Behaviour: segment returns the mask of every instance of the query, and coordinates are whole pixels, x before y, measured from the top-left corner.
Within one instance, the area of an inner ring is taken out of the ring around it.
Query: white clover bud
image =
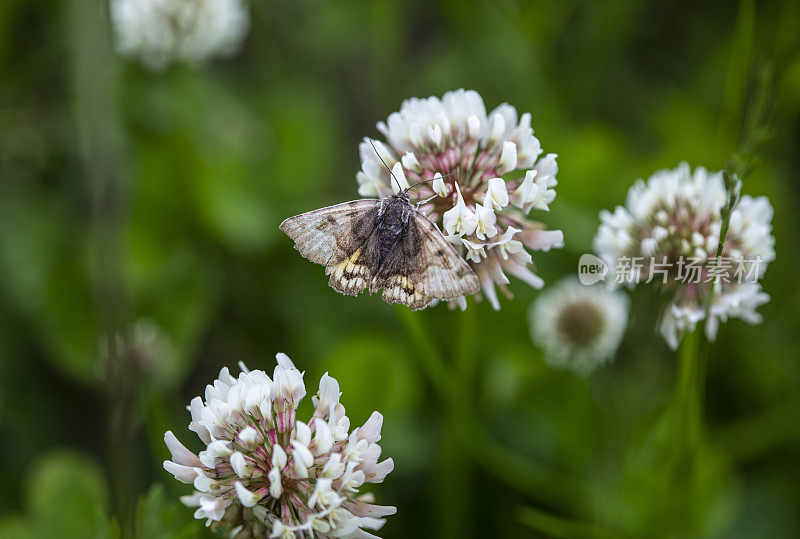
[[[509,195],[506,187],[505,182],[502,178],[497,177],[489,180],[486,195],[484,199],[483,205],[492,208],[496,211],[500,211],[509,204]]]
[[[478,239],[482,240],[493,237],[498,233],[497,229],[495,225],[497,221],[496,215],[490,206],[486,207],[480,204],[476,204],[476,209],[477,223],[475,233]]]
[[[575,278],[566,278],[549,288],[539,296],[529,311],[529,322],[533,340],[543,348],[548,364],[555,367],[568,367],[582,374],[587,374],[614,359],[614,355],[624,334],[628,316],[628,300],[624,293],[612,291],[602,285],[585,286]]]
[[[392,186],[393,191],[397,193],[410,187],[410,185],[407,179],[405,174],[401,163],[397,162],[392,169],[392,175],[394,180]]]
[[[500,164],[497,170],[498,174],[504,174],[517,168],[517,148],[515,143],[511,141],[503,141],[502,151],[500,159]]]
[[[249,446],[253,446],[263,440],[259,432],[252,427],[246,425],[239,433],[239,438],[245,445]]]
[[[403,156],[401,160],[402,166],[408,169],[418,173],[422,171],[422,167],[415,156],[413,152],[406,152]]]
[[[472,234],[477,226],[477,215],[466,207],[466,206],[457,181],[455,185],[457,193],[457,203],[452,209],[445,212],[443,219],[444,227],[448,234],[453,235],[457,235]]]
[[[438,196],[442,197],[446,197],[450,194],[450,189],[444,181],[441,173],[437,172],[434,176],[434,179],[432,183],[432,189]]]
[[[278,444],[274,444],[272,448],[272,459],[271,461],[273,466],[279,469],[283,469],[286,465],[288,460],[287,455],[282,446]]]
[[[244,487],[241,482],[237,481],[234,484],[237,495],[241,503],[245,507],[252,507],[262,498],[257,493],[251,492]]]
[[[283,492],[282,487],[282,476],[280,470],[276,467],[271,469],[268,473],[268,478],[270,485],[270,494],[273,498],[278,499],[280,498]]]

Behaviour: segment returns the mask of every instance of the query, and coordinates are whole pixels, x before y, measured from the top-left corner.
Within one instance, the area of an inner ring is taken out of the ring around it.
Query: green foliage
[[[75,40],[107,37],[108,27],[95,9],[69,14],[84,3],[0,1],[0,375],[0,455],[5,487],[0,493],[0,537],[117,537],[130,532],[108,487],[120,476],[108,451],[109,430],[123,422],[129,433],[137,537],[189,537],[211,533],[177,499],[192,488],[175,482],[163,469],[163,431],[171,428],[192,450],[200,449],[184,407],[225,366],[271,369],[275,351],[287,352],[304,372],[309,395],[326,370],[340,381],[344,403],[355,427],[377,409],[385,418],[382,445],[397,467],[384,484],[373,487],[380,502],[399,506],[381,536],[440,535],[579,537],[794,537],[800,535],[799,383],[800,253],[800,163],[800,8],[795,1],[681,4],[667,2],[552,0],[537,1],[251,1],[252,27],[243,51],[232,59],[152,73],[101,48],[78,63]],[[632,181],[683,160],[743,178],[742,193],[771,197],[778,256],[762,283],[772,298],[758,327],[734,319],[723,325],[709,356],[700,432],[691,455],[678,455],[673,416],[695,413],[674,409],[679,363],[654,332],[659,300],[636,291],[629,328],[615,363],[587,379],[549,368],[529,338],[527,309],[538,293],[513,278],[501,312],[471,300],[467,316],[440,306],[418,313],[397,310],[374,297],[349,298],[330,291],[323,270],[300,258],[276,226],[287,216],[356,197],[357,144],[408,97],[436,95],[461,86],[478,90],[490,109],[504,101],[530,113],[545,152],[559,153],[558,196],[541,220],[565,233],[565,248],[535,255],[536,270],[549,284],[574,271],[578,256],[590,250],[600,211],[621,204]],[[100,346],[109,327],[129,328],[142,320],[156,328],[162,346],[153,360],[138,362],[128,379],[109,379]],[[86,125],[120,140],[101,139],[114,153],[86,161]],[[128,381],[138,391],[125,421],[111,414]],[[116,191],[118,204],[107,206],[91,172],[111,162],[102,179]],[[85,100],[103,82],[115,89],[107,104]],[[102,283],[116,282],[111,302]],[[91,123],[111,110],[109,122]]]
[[[41,457],[29,472],[25,485],[24,502],[24,515],[6,517],[0,523],[0,536],[12,538],[86,537],[98,539],[116,537],[108,517],[109,503],[104,477],[97,465],[83,455],[67,451],[56,451]]]

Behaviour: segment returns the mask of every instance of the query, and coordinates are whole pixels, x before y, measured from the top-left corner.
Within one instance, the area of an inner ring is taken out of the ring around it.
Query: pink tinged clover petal
[[[547,230],[532,228],[520,232],[518,236],[524,245],[533,250],[546,252],[553,248],[559,248],[564,246],[564,236],[562,231],[556,230]]]
[[[376,505],[359,500],[355,502],[347,502],[343,503],[343,507],[349,511],[354,515],[358,517],[375,517],[379,518],[396,514],[397,508],[393,506],[386,506]]]
[[[164,438],[165,442],[171,454],[172,461],[183,466],[198,467],[202,465],[198,457],[184,446],[175,436],[171,431],[166,431]]]
[[[381,483],[385,478],[394,468],[394,463],[392,458],[388,458],[372,467],[365,475],[367,482],[374,483]]]
[[[164,469],[175,477],[179,481],[186,484],[192,484],[197,476],[198,467],[192,467],[175,463],[174,461],[164,460],[163,465]]]
[[[381,438],[380,434],[384,417],[379,412],[374,411],[364,425],[357,430],[357,437],[361,440],[365,440],[369,443],[377,443]]]
[[[541,289],[544,285],[544,281],[540,277],[529,270],[527,266],[531,263],[531,256],[523,250],[513,254],[507,259],[501,260],[501,265],[504,270],[528,284],[535,289]]]

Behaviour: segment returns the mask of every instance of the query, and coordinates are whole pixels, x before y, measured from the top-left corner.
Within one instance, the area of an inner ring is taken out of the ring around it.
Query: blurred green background
[[[800,249],[800,2],[794,1],[464,1],[252,0],[252,28],[241,53],[229,60],[153,73],[92,44],[109,36],[99,1],[3,0],[0,4],[0,537],[100,537],[118,534],[117,516],[134,511],[139,537],[190,537],[205,530],[176,499],[192,490],[163,471],[163,431],[171,429],[193,450],[201,449],[184,407],[226,365],[272,370],[274,352],[286,351],[303,371],[310,394],[326,370],[340,381],[348,414],[356,426],[378,409],[385,417],[382,445],[397,467],[384,483],[374,488],[379,502],[399,506],[380,536],[583,536],[800,537],[800,290],[797,285]],[[759,167],[744,182],[743,193],[770,196],[777,255],[762,285],[772,297],[759,327],[732,320],[722,327],[708,363],[705,440],[693,480],[679,491],[664,492],[658,477],[665,466],[653,440],[674,387],[676,359],[656,333],[657,299],[636,293],[629,328],[615,363],[588,378],[549,369],[529,338],[525,312],[538,293],[517,280],[500,313],[473,301],[465,314],[437,307],[409,317],[375,297],[348,298],[330,290],[322,269],[302,259],[276,225],[294,213],[356,198],[357,144],[408,97],[437,95],[462,86],[480,91],[489,110],[505,101],[529,113],[545,151],[559,154],[558,197],[541,220],[565,233],[566,248],[535,256],[539,274],[549,283],[574,271],[579,255],[590,251],[600,209],[620,204],[633,180],[684,160],[718,170],[736,147],[742,113],[765,69],[773,74],[772,134]],[[105,330],[135,324],[153,336],[136,350],[135,372],[107,373],[99,346]],[[466,357],[466,372],[453,372],[464,406],[446,406],[420,368],[430,353]]]

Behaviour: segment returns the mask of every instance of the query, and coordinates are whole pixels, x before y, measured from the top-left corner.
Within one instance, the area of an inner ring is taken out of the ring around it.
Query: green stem
[[[565,507],[574,507],[581,498],[582,489],[574,479],[556,470],[533,461],[498,442],[478,420],[474,406],[478,357],[476,341],[477,331],[477,313],[475,306],[453,316],[459,316],[459,328],[452,349],[455,353],[453,365],[448,365],[424,326],[421,315],[398,306],[398,316],[417,352],[414,358],[421,371],[425,373],[446,410],[446,422],[442,451],[441,498],[445,506],[442,510],[442,537],[463,537],[467,532],[468,518],[472,513],[472,462],[476,463],[510,486],[535,498]]]
[[[443,515],[443,536],[457,538],[467,536],[470,528],[469,521],[474,512],[472,492],[473,471],[471,455],[464,449],[475,443],[468,426],[474,409],[472,405],[476,389],[475,378],[477,367],[477,354],[475,343],[477,319],[476,308],[457,313],[459,325],[456,343],[454,347],[453,387],[449,396],[446,435],[442,457],[443,469],[441,489],[446,505]]]
[[[446,364],[436,345],[423,326],[420,313],[415,313],[402,306],[397,306],[396,312],[411,341],[415,346],[417,354],[411,354],[418,366],[425,374],[444,402],[449,401],[450,395],[454,390],[450,369]]]
[[[703,413],[703,401],[705,378],[705,358],[702,352],[702,332],[699,328],[684,336],[678,354],[679,366],[675,400],[673,404],[674,438],[678,450],[676,454],[692,454],[697,448],[701,435],[701,429]]]
[[[120,241],[124,219],[124,186],[120,176],[120,152],[122,133],[117,106],[117,67],[112,51],[107,10],[108,3],[98,0],[71,0],[68,21],[71,33],[74,112],[87,190],[91,204],[90,216],[93,266],[92,284],[99,334],[108,344],[108,355],[105,367],[108,408],[109,463],[115,512],[119,520],[121,537],[134,537],[135,505],[139,479],[136,469],[139,456],[135,451],[136,372],[133,366],[125,326],[126,316]]]
[[[547,537],[570,539],[601,539],[618,537],[618,535],[593,524],[571,520],[533,507],[523,507],[518,510],[518,519],[524,524]]]

